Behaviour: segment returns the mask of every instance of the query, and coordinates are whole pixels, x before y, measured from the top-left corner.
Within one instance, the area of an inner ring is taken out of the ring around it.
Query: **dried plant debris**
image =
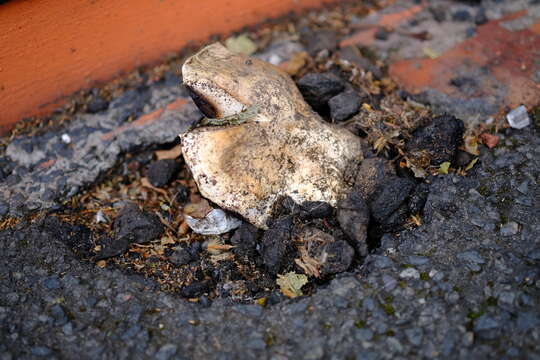
[[[229,48],[245,53],[259,50],[274,49],[267,54],[255,54],[280,67],[292,76],[305,100],[322,119],[355,135],[362,145],[364,159],[358,169],[348,174],[349,190],[335,206],[319,201],[296,203],[291,197],[282,197],[274,205],[266,230],[260,230],[239,218],[228,219],[225,226],[218,231],[192,231],[215,210],[223,211],[202,197],[192,175],[181,157],[181,145],[177,142],[125,155],[118,167],[102,175],[101,182],[74,197],[52,215],[39,220],[43,228],[61,240],[82,258],[95,262],[100,267],[114,266],[143,275],[158,282],[163,289],[195,301],[202,301],[218,297],[241,302],[255,302],[262,305],[280,298],[307,295],[339,273],[346,271],[359,271],[364,257],[376,246],[382,234],[422,225],[422,214],[433,176],[462,175],[474,170],[482,146],[497,147],[496,133],[508,124],[499,118],[475,128],[465,128],[460,120],[448,116],[434,117],[429,108],[415,101],[411,95],[401,91],[387,74],[385,65],[366,49],[350,46],[338,48],[338,39],[347,32],[351,17],[366,15],[375,2],[328,11],[325,16],[307,15],[296,22],[284,21],[264,26],[242,35],[230,38]],[[180,84],[177,70],[194,48],[153,69],[141,70],[96,90],[80,94],[66,108],[52,116],[48,126],[60,126],[71,119],[76,112],[103,112],[115,101],[140,93],[137,89],[171,81]],[[19,126],[12,135],[41,132],[46,123],[28,122]],[[2,219],[0,228],[16,226],[16,219]],[[1,171],[10,172],[9,163]]]
[[[293,298],[303,295],[301,288],[308,283],[308,279],[306,275],[301,274],[297,274],[293,272],[289,272],[284,275],[279,275],[278,278],[277,283],[280,287],[281,292],[288,297]]]
[[[59,221],[82,225],[89,232],[81,256],[100,262],[99,266],[115,265],[144,275],[157,281],[164,289],[195,300],[220,297],[242,302],[265,301],[279,293],[291,297],[309,294],[319,285],[341,272],[355,270],[382,233],[420,224],[422,209],[429,192],[429,185],[404,172],[400,164],[418,159],[408,153],[407,142],[417,134],[419,125],[430,126],[430,111],[421,105],[403,100],[390,80],[374,80],[372,74],[333,57],[324,61],[310,58],[298,73],[297,80],[310,73],[330,71],[333,75],[323,77],[342,84],[338,92],[322,98],[319,114],[327,121],[334,122],[354,133],[366,144],[366,158],[357,171],[350,174],[349,180],[352,187],[347,196],[334,207],[324,202],[310,201],[300,204],[285,196],[275,203],[265,232],[247,223],[232,219],[233,224],[217,232],[193,231],[212,211],[221,210],[201,197],[197,186],[181,158],[177,143],[151,151],[128,155],[120,169],[106,176],[105,181],[70,202],[71,210],[59,216]],[[330,112],[340,101],[332,101],[333,97],[352,92],[362,101],[357,115],[351,114],[348,119],[338,121]],[[429,160],[423,168],[427,173],[432,165]],[[438,149],[432,149],[433,155],[439,155]]]

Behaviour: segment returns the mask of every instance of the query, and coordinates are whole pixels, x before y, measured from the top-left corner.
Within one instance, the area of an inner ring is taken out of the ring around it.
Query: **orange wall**
[[[13,0],[0,6],[0,132],[22,118],[51,110],[51,105],[73,92],[111,78],[121,71],[129,71],[138,66],[157,61],[167,54],[178,50],[190,40],[203,40],[212,34],[228,32],[292,10],[315,6],[336,0],[66,0]]]

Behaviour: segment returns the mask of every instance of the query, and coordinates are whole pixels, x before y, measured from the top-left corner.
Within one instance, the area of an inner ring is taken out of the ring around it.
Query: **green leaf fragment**
[[[473,168],[473,167],[477,162],[479,158],[476,158],[474,159],[469,163],[465,169],[465,171],[467,171]]]
[[[245,33],[236,37],[230,37],[225,41],[225,45],[227,49],[233,52],[237,53],[241,53],[247,55],[251,55],[257,50],[257,46]]]
[[[438,170],[439,173],[442,174],[448,174],[448,171],[451,164],[450,162],[443,162],[440,166]]]
[[[278,275],[277,283],[280,287],[281,292],[286,296],[292,298],[298,297],[303,295],[301,289],[304,285],[308,283],[308,279],[306,275],[302,274],[297,274],[294,272],[290,272],[283,275]]]

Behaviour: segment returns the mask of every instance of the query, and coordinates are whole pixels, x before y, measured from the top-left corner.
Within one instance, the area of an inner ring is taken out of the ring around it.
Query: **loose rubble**
[[[533,358],[540,353],[539,281],[538,186],[538,109],[529,109],[530,126],[527,131],[510,128],[502,115],[479,124],[450,105],[445,109],[463,120],[465,142],[460,144],[459,123],[453,121],[451,143],[437,143],[438,125],[433,122],[432,108],[420,104],[421,98],[397,90],[379,61],[354,45],[339,46],[347,22],[335,12],[321,13],[293,22],[299,28],[313,21],[314,30],[335,29],[308,39],[310,31],[303,31],[300,39],[272,41],[278,30],[248,34],[262,52],[278,43],[279,55],[257,53],[278,63],[295,57],[287,51],[300,52],[310,43],[309,56],[288,69],[296,81],[308,73],[333,73],[345,83],[343,92],[354,91],[362,99],[358,114],[340,122],[332,119],[330,99],[319,115],[360,136],[365,157],[358,172],[347,174],[351,187],[345,199],[334,206],[324,202],[297,203],[286,198],[276,208],[272,221],[289,220],[290,237],[284,232],[280,241],[272,242],[266,232],[244,221],[238,228],[220,235],[201,235],[190,230],[183,210],[202,201],[197,187],[181,159],[177,174],[159,188],[149,181],[149,164],[162,159],[159,151],[177,151],[176,130],[191,127],[200,117],[193,106],[178,119],[165,110],[169,130],[154,136],[147,122],[141,135],[128,129],[107,145],[119,143],[120,149],[98,148],[95,158],[105,157],[107,170],[117,163],[114,171],[93,169],[80,175],[80,188],[71,195],[66,192],[45,201],[48,188],[67,189],[72,183],[55,182],[61,177],[51,169],[52,183],[40,190],[30,190],[40,172],[0,154],[0,186],[14,196],[0,199],[0,253],[0,354],[7,359],[34,356],[74,358],[83,352],[89,357],[127,357],[261,358],[268,357],[307,358],[484,357]],[[109,130],[126,124],[170,101],[180,80],[165,67],[156,77],[151,71],[144,90],[130,85],[123,101],[93,91],[80,111],[90,116],[64,124],[67,128],[16,139],[13,146],[29,153],[45,144],[47,159],[60,148],[58,162],[71,161],[60,134],[69,134],[72,146],[92,140],[83,125],[93,126],[93,116],[111,120]],[[485,6],[439,1],[428,6],[444,8],[441,26],[474,26],[475,17]],[[485,8],[489,20],[522,5],[506,1]],[[432,20],[426,10],[406,26],[420,28]],[[38,201],[45,213],[38,212],[17,194],[25,191]],[[377,45],[403,39],[403,29],[390,31]],[[469,20],[452,22],[459,5],[471,14]],[[269,245],[268,267],[264,260],[262,243],[265,236]],[[360,30],[364,17],[348,10]],[[380,224],[370,212],[383,212],[384,222]],[[485,110],[468,106],[465,100],[463,113]],[[280,28],[286,35],[295,29],[289,24]],[[135,236],[118,236],[131,227]],[[376,199],[389,208],[382,209],[372,203]],[[391,188],[408,193],[393,196]],[[121,210],[131,201],[137,208]],[[429,42],[411,37],[412,44]],[[459,92],[473,88],[465,83]],[[149,105],[145,111],[135,102]],[[92,109],[92,101],[102,102]],[[280,267],[278,274],[268,271]],[[12,218],[15,213],[27,218]]]

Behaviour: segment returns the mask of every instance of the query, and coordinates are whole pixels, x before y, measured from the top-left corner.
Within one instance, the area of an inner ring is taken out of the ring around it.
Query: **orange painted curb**
[[[110,79],[118,73],[130,71],[139,66],[158,61],[168,54],[176,52],[192,40],[204,40],[213,34],[226,33],[288,12],[332,2],[337,0],[196,0],[132,0],[128,1],[82,0],[59,1],[55,0],[13,0],[0,7],[0,133],[24,117],[35,115],[52,110],[62,98],[76,91]]]

